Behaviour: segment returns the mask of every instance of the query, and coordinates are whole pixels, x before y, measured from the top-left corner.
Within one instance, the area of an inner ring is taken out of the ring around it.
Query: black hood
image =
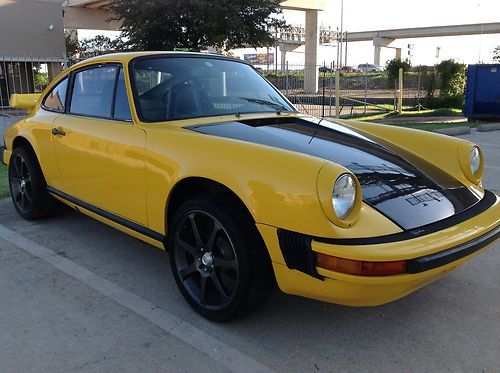
[[[479,201],[479,197],[445,172],[415,156],[394,145],[366,135],[362,135],[343,126],[324,120],[293,118],[272,118],[189,127],[190,129],[201,133],[250,142],[274,147],[315,156],[342,165],[355,174],[361,185],[363,193],[363,200],[405,230],[411,229],[439,221],[466,210]]]

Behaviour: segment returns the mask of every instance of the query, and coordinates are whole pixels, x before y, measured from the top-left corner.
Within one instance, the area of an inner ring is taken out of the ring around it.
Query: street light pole
[[[340,68],[342,67],[343,53],[343,14],[344,4],[344,0],[341,0],[341,16],[340,35],[340,56],[339,60],[340,64],[339,63]]]

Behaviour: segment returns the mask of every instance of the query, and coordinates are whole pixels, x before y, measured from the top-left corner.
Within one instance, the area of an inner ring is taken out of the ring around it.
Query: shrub
[[[426,72],[427,75],[428,73],[428,78],[426,81],[425,87],[426,91],[426,96],[429,97],[434,97],[434,93],[437,87],[437,83],[435,70],[430,72]]]
[[[455,61],[451,59],[443,61],[436,66],[436,70],[441,76],[441,95],[452,96],[463,95],[465,87],[466,82],[466,78],[465,74],[466,70],[466,65]]]
[[[395,88],[397,84],[396,83],[399,77],[399,69],[403,67],[403,72],[407,72],[411,70],[411,65],[408,61],[404,61],[400,59],[394,59],[387,62],[386,68],[388,75],[388,83],[390,88]]]
[[[431,109],[446,108],[450,108],[461,109],[464,103],[464,99],[463,95],[442,95],[438,97],[426,96],[422,101],[422,105],[426,108]]]

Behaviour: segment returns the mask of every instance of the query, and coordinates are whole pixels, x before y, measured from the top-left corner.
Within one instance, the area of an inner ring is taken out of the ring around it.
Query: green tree
[[[79,43],[75,33],[72,31],[65,31],[65,38],[66,54],[70,59],[77,55],[79,52]]]
[[[396,86],[396,82],[398,81],[399,77],[399,69],[403,67],[403,72],[408,72],[411,68],[411,64],[407,61],[395,58],[387,62],[386,67],[388,78],[389,87],[391,88],[395,88]]]
[[[130,49],[145,50],[172,50],[176,48],[185,48],[198,49],[215,46],[225,50],[246,46],[259,46],[272,45],[274,39],[268,31],[270,27],[285,27],[285,22],[281,19],[276,18],[271,15],[281,13],[279,6],[280,0],[117,0],[110,8],[115,14],[112,19],[121,21],[122,38]]]
[[[441,95],[448,96],[456,96],[463,95],[465,87],[466,81],[466,65],[458,62],[452,59],[443,61],[436,66],[436,71],[441,77]]]
[[[103,54],[116,52],[123,51],[127,49],[123,42],[120,38],[116,39],[112,39],[106,36],[98,35],[92,38],[86,38],[79,42],[79,50],[82,57],[86,58]]]
[[[493,61],[498,62],[500,62],[500,46],[497,46],[493,51]]]

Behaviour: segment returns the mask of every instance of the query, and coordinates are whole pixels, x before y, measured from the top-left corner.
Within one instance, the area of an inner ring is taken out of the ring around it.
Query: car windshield
[[[137,109],[142,120],[148,122],[154,122],[201,117],[262,112],[287,112],[296,110],[282,95],[257,72],[250,66],[245,63],[218,58],[202,57],[159,57],[136,60],[132,65],[133,86]]]

